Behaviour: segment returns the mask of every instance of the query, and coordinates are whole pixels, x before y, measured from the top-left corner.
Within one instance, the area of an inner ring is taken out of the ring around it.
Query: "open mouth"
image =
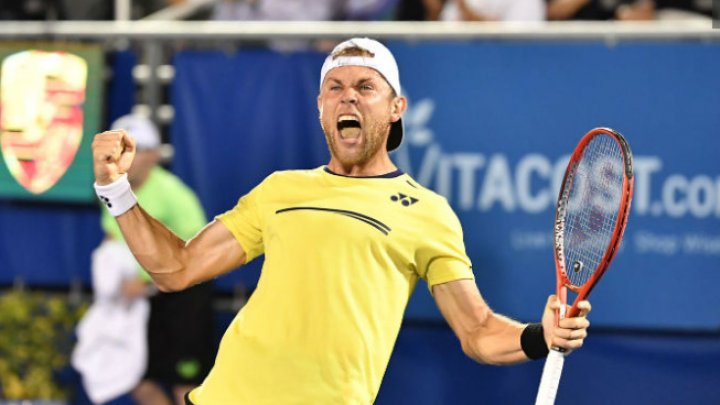
[[[361,126],[360,122],[357,117],[350,115],[343,115],[338,118],[337,124],[337,128],[340,134],[343,139],[354,138],[360,136]]]

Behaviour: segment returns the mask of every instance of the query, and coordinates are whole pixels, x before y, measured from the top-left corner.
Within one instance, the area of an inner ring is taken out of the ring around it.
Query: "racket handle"
[[[535,405],[552,405],[554,404],[564,364],[564,357],[563,353],[553,348],[549,353],[545,363],[535,403]]]

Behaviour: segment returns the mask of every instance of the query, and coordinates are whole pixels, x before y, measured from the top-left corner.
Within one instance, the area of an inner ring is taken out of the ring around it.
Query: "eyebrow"
[[[357,80],[354,85],[361,85],[370,82],[374,82],[376,79],[372,77],[366,77]],[[341,81],[333,77],[330,77],[326,80],[334,82],[337,84],[345,84]]]

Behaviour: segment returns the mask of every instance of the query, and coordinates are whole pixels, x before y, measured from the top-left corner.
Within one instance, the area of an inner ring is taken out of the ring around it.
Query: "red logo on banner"
[[[85,99],[87,76],[87,64],[83,58],[63,52],[49,52],[30,50],[10,55],[2,63],[0,79],[0,145],[5,163],[13,177],[26,189],[35,194],[41,194],[56,184],[71,164],[81,143],[83,132],[83,103]]]

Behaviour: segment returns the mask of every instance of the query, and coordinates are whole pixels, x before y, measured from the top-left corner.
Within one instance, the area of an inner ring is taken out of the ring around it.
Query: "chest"
[[[407,190],[397,191],[390,189],[376,189],[369,187],[338,187],[314,193],[307,193],[300,189],[289,189],[263,208],[264,224],[263,234],[267,249],[275,243],[281,244],[283,249],[296,248],[318,250],[349,254],[388,254],[404,256],[408,260],[422,236],[420,226],[425,219],[420,198],[416,195],[411,195]]]

